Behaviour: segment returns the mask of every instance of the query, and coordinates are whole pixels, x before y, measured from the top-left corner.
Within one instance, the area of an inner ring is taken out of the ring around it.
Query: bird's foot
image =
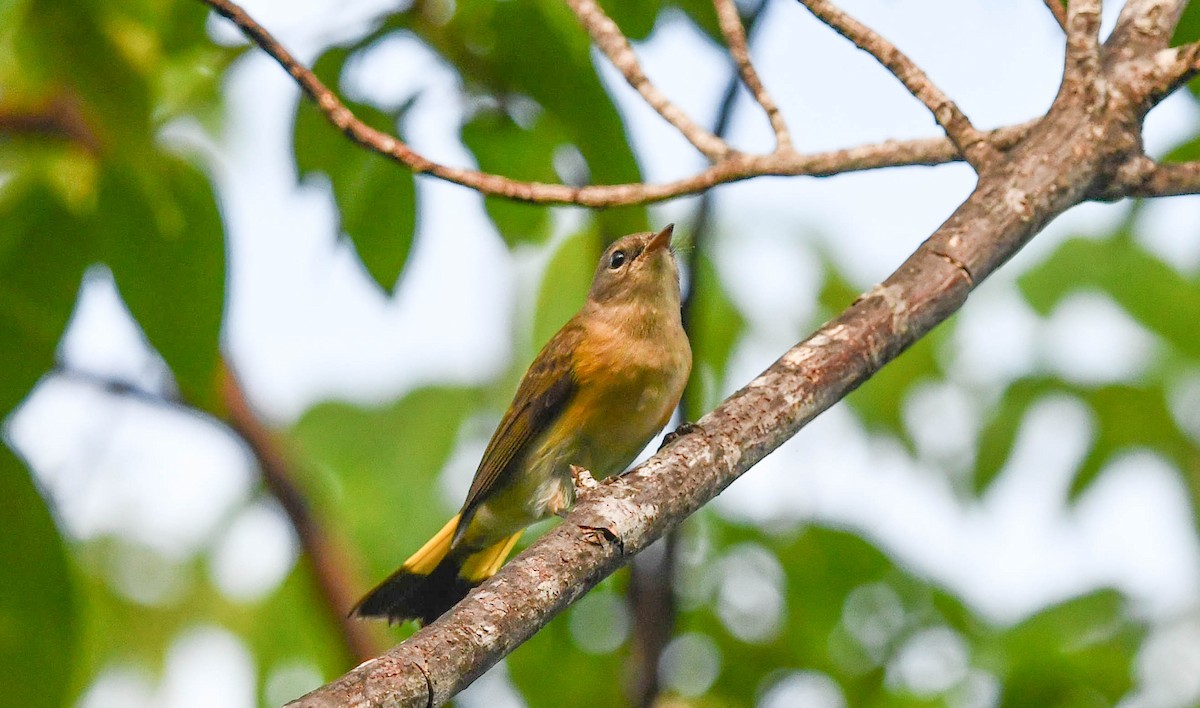
[[[599,486],[599,484],[594,478],[589,470],[580,466],[574,465],[570,465],[569,469],[574,486],[577,499],[581,498]]]
[[[703,432],[702,428],[697,424],[685,421],[674,430],[665,435],[662,442],[659,447],[660,451],[684,436],[697,432]]]

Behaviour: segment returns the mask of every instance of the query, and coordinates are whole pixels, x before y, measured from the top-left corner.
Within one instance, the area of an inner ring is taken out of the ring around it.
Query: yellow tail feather
[[[455,515],[446,525],[417,551],[404,562],[401,569],[410,573],[421,575],[430,575],[448,553],[451,547],[451,540],[457,528],[461,515]]]
[[[468,557],[462,565],[458,574],[460,578],[474,584],[481,582],[495,574],[503,564],[524,531],[518,532],[483,550]]]

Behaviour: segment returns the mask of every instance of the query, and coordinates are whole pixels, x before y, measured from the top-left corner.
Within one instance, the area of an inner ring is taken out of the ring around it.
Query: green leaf
[[[1186,2],[1180,19],[1170,43],[1173,47],[1191,43],[1200,40],[1200,6],[1193,2]]]
[[[1017,435],[1025,415],[1035,402],[1056,389],[1053,381],[1042,379],[1022,379],[1009,386],[997,406],[991,411],[980,432],[973,479],[975,493],[981,494],[988,489],[998,476],[1013,450]]]
[[[598,654],[583,651],[573,636],[572,624],[578,614],[587,611],[586,605],[602,599],[616,600],[611,592],[597,587],[586,597],[564,612],[513,652],[506,661],[511,678],[530,708],[588,708],[592,706],[619,706],[625,704],[623,685],[626,652],[621,650]],[[584,626],[575,631],[586,631]]]
[[[91,251],[91,244],[82,236],[83,228],[79,220],[62,206],[56,194],[41,185],[34,186],[0,206],[0,341],[5,342],[0,348],[0,419],[15,408],[42,375],[54,365],[56,348],[70,316]]]
[[[1003,679],[1002,706],[1080,706],[1113,705],[1131,689],[1133,681],[1131,666],[1146,630],[1130,619],[1124,608],[1124,599],[1115,591],[1099,591],[1045,610],[1000,636],[993,646],[984,650],[984,663]]]
[[[4,519],[5,532],[0,545],[0,568],[4,568],[4,580],[0,584],[0,675],[6,704],[31,708],[58,708],[68,703],[68,691],[75,668],[76,646],[76,607],[67,550],[44,500],[35,487],[29,473],[8,448],[0,444],[0,518]]]
[[[1179,163],[1200,160],[1200,136],[1196,136],[1175,147],[1164,157],[1164,162],[1173,163]]]
[[[535,351],[539,350],[584,304],[602,247],[594,230],[588,229],[568,237],[557,249],[546,267],[538,294],[533,329],[532,343]]]
[[[724,38],[719,26],[713,3],[706,0],[671,0],[669,4],[680,9],[691,19],[693,23],[717,43],[724,45]]]
[[[1200,318],[1200,282],[1184,278],[1174,269],[1147,253],[1125,234],[1109,240],[1073,239],[1063,243],[1053,255],[1038,267],[1019,278],[1020,289],[1032,306],[1042,314],[1048,314],[1065,296],[1080,290],[1099,289],[1108,295],[1142,325],[1160,336],[1188,357],[1200,360],[1200,337],[1195,336]]]
[[[332,126],[311,101],[305,98],[298,103],[293,137],[296,165],[300,178],[321,173],[329,179],[340,217],[340,228],[349,238],[359,258],[372,280],[387,293],[393,293],[412,247],[416,228],[417,210],[415,181],[412,172],[406,167],[353,143]],[[326,85],[335,87],[351,50],[336,47],[324,53],[315,64],[314,70]],[[362,120],[378,130],[391,134],[396,132],[397,120],[407,107],[392,116],[367,105],[347,101],[347,106]]]
[[[311,408],[290,432],[305,463],[298,471],[304,488],[332,526],[348,533],[356,548],[365,555],[372,575],[365,581],[375,583],[401,563],[448,520],[450,515],[437,482],[438,475],[455,447],[462,424],[480,398],[478,392],[466,389],[432,388],[414,391],[389,407],[366,409],[330,402]]]
[[[1089,406],[1096,429],[1091,445],[1072,479],[1069,496],[1076,499],[1097,478],[1104,467],[1118,455],[1137,448],[1155,451],[1180,469],[1182,479],[1189,489],[1193,504],[1200,508],[1200,481],[1195,471],[1200,469],[1200,449],[1178,426],[1168,407],[1166,391],[1162,384],[1129,385],[1115,384],[1096,387],[1084,387],[1049,378],[1031,378],[1018,381],[1009,387],[981,431],[975,474],[975,490],[982,492],[994,481],[1013,450],[1021,425],[1030,408],[1045,397],[1052,395],[1068,395]]]
[[[692,309],[687,325],[693,353],[693,366],[687,389],[684,410],[688,420],[696,420],[717,403],[724,389],[727,366],[734,347],[746,328],[746,322],[729,297],[712,262],[705,254],[697,259],[697,268],[690,278]]]
[[[610,18],[616,23],[627,38],[633,41],[639,41],[647,38],[654,26],[662,6],[662,0],[599,0],[599,4]]]
[[[503,175],[520,180],[554,183],[558,181],[553,164],[555,150],[565,142],[566,138],[550,117],[540,114],[528,129],[521,127],[508,114],[495,110],[485,110],[477,113],[463,125],[461,134],[465,145],[471,150],[483,171]],[[486,210],[502,236],[510,246],[523,242],[540,242],[547,236],[551,224],[549,208],[489,196],[484,198]]]
[[[225,249],[223,229],[212,188],[206,177],[187,164],[162,155],[153,176],[115,165],[102,174],[98,208],[93,223],[104,261],[110,266],[118,291],[152,346],[160,353],[176,377],[185,400],[212,411],[217,403],[216,376],[219,359],[219,338],[225,298]]]
[[[79,98],[84,105],[80,118],[101,145],[111,149],[120,148],[125,159],[137,159],[149,153],[152,143],[150,86],[133,62],[137,48],[122,40],[119,8],[105,3],[70,0],[32,0],[29,5],[24,28],[17,34],[17,54],[25,79],[45,96],[64,93],[71,99]]]

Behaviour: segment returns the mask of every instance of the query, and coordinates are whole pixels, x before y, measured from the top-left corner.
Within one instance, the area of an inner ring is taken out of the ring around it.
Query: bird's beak
[[[669,224],[655,235],[647,245],[645,250],[648,254],[659,250],[665,249],[669,246],[673,232],[674,224]]]

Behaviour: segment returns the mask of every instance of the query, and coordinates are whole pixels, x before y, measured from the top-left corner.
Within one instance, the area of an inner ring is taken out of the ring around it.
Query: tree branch
[[[1063,88],[1073,88],[1072,84],[1077,83],[1092,86],[1100,70],[1100,57],[1098,36],[1101,18],[1101,0],[1070,0],[1067,10],[1067,41],[1064,74]]]
[[[1128,197],[1148,198],[1196,194],[1200,192],[1200,161],[1177,163],[1157,163],[1144,156],[1138,156],[1119,168],[1113,180],[1091,194],[1089,198],[1101,201],[1113,201]]]
[[[952,100],[937,87],[920,68],[888,41],[873,30],[845,13],[826,0],[798,0],[826,24],[864,51],[870,54],[886,68],[920,101],[926,106],[958,151],[978,172],[996,157],[996,150],[988,143],[987,134],[978,131]]]
[[[714,6],[716,10],[720,26],[730,53],[735,62],[743,82],[766,113],[776,137],[776,150],[787,152],[793,149],[789,130],[782,114],[762,82],[750,59],[746,30],[743,26],[736,4],[733,0],[714,0]],[[760,4],[758,12],[764,7]]]
[[[1155,59],[1116,47],[1100,78],[1113,98],[1097,106],[1086,93],[1061,93],[1049,111],[1001,161],[982,172],[971,196],[889,277],[698,422],[699,431],[683,436],[627,475],[610,480],[581,501],[563,523],[509,563],[454,608],[402,644],[294,703],[307,708],[349,705],[441,705],[599,581],[704,504],[797,431],[962,306],[968,294],[1056,216],[1087,198],[1096,185],[1119,183],[1118,172],[1141,154],[1140,119],[1146,107],[1163,94],[1162,74],[1146,69]],[[1076,42],[1090,34],[1090,14],[1076,11],[1071,24]]]
[[[730,146],[722,139],[712,134],[696,123],[662,93],[645,75],[627,39],[616,24],[594,0],[566,0],[568,4],[597,47],[604,53],[630,84],[656,112],[680,131],[688,141],[713,162],[718,162],[726,158],[731,152]]]
[[[1167,47],[1181,16],[1187,0],[1127,0],[1119,16],[1116,24],[1106,44],[1123,47],[1127,50],[1145,54]]]

